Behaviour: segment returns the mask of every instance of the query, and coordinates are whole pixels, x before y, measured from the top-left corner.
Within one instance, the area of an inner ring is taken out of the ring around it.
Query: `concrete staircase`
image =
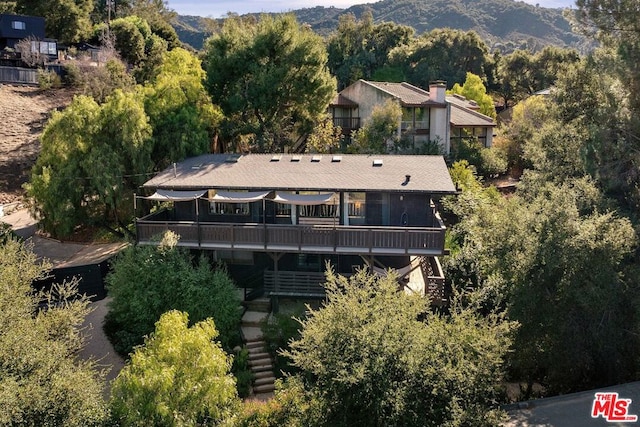
[[[270,300],[266,299],[256,299],[258,300],[244,302],[247,309],[242,318],[241,327],[246,346],[249,352],[249,365],[254,375],[253,392],[252,398],[262,400],[270,399],[273,396],[275,376],[273,372],[273,362],[270,355],[266,349],[266,342],[264,341],[260,327],[261,322],[268,317],[271,309]]]

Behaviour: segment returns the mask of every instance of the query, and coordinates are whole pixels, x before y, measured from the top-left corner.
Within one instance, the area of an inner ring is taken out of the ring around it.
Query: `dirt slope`
[[[20,200],[24,193],[22,186],[29,178],[30,170],[36,159],[40,149],[40,137],[45,124],[53,110],[65,108],[72,101],[73,93],[70,89],[54,89],[45,91],[35,87],[19,86],[0,84],[0,205]]]

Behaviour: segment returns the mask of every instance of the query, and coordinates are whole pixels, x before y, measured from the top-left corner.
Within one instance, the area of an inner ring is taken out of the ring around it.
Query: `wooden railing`
[[[264,273],[265,294],[273,296],[323,298],[325,295],[325,289],[322,284],[326,281],[324,273],[314,272],[278,271],[278,272],[267,270]]]
[[[333,123],[335,127],[340,127],[344,130],[354,130],[360,128],[360,117],[333,117]]]
[[[444,274],[439,261],[437,257],[423,257],[421,261],[421,268],[425,284],[425,289],[426,295],[430,298],[432,306],[438,306],[440,307],[448,305],[449,301],[449,296],[446,291]]]
[[[180,235],[179,246],[209,249],[224,249],[293,252],[374,254],[385,255],[443,255],[445,228],[440,221],[439,227],[399,227],[363,226],[294,225],[220,223],[177,221],[155,221],[142,219],[136,222],[137,236],[138,242],[142,244],[156,244],[158,236],[169,230]]]

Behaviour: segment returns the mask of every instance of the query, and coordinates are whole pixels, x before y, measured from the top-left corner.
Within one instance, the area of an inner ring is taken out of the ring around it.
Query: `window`
[[[275,203],[276,207],[276,216],[281,217],[290,217],[291,215],[291,206],[292,205],[288,204]]]
[[[249,203],[230,203],[210,202],[210,213],[216,215],[242,215],[246,216],[250,214]]]
[[[401,127],[402,131],[414,130],[428,131],[429,127],[429,115],[430,111],[428,108],[420,107],[403,107],[402,112],[402,120]]]
[[[19,30],[25,30],[26,28],[26,26],[25,22],[21,21],[12,21],[12,29]]]
[[[482,147],[486,147],[487,133],[487,127],[474,127],[472,128],[452,128],[451,137],[451,141],[452,145],[461,141],[465,139],[472,139],[478,141]]]

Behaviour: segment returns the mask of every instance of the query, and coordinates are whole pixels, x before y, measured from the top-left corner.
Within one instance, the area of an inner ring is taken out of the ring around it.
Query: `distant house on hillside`
[[[31,51],[43,55],[49,60],[57,58],[57,41],[45,38],[45,19],[41,17],[7,14],[0,14],[0,52],[6,53],[16,50],[17,46],[21,40],[27,39],[31,39]],[[19,57],[8,55],[4,55],[3,59],[6,61],[13,59],[19,61]],[[14,63],[9,63],[5,65],[17,65]]]
[[[451,151],[451,145],[462,138],[475,137],[486,147],[490,147],[492,143],[493,131],[497,124],[493,119],[478,112],[479,106],[475,102],[458,95],[446,95],[446,87],[444,82],[433,82],[427,91],[407,83],[375,82],[360,80],[341,91],[330,104],[329,110],[335,125],[341,127],[347,140],[353,131],[357,130],[370,119],[375,107],[383,104],[389,99],[397,101],[402,108],[402,117],[398,127],[398,137],[410,140],[415,146],[428,141],[440,141],[445,155]]]

